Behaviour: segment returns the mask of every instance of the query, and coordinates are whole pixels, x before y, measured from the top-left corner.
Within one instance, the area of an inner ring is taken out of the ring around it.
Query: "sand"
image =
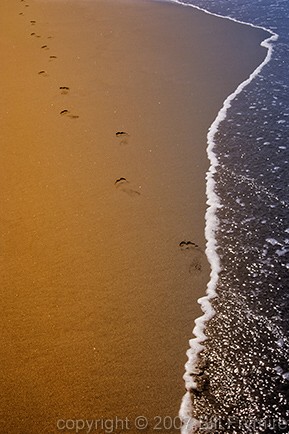
[[[159,424],[158,416],[177,417],[184,390],[183,374],[187,348],[196,317],[201,314],[196,300],[204,294],[209,277],[209,266],[205,257],[204,216],[206,207],[205,176],[208,166],[206,151],[206,134],[225,98],[261,61],[267,52],[258,45],[264,37],[263,32],[176,5],[138,0],[84,1],[2,0],[0,8],[1,90],[0,118],[1,122],[0,182],[1,188],[1,351],[0,432],[12,434],[75,432],[72,426],[57,425],[58,419],[127,419],[130,423],[122,431],[119,426],[113,432],[136,432],[133,420],[142,414],[149,419],[149,432],[177,432]],[[178,245],[182,240],[194,242],[198,247],[182,248]],[[99,428],[90,432],[105,432]]]

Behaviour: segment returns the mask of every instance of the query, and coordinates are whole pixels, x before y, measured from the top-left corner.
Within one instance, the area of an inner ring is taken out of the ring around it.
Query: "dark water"
[[[253,2],[246,0],[183,0],[213,12],[270,29],[279,34],[279,39],[274,43],[273,58],[233,102],[215,137],[216,144],[215,151],[220,162],[215,176],[216,190],[222,206],[218,211],[220,223],[217,238],[222,269],[217,287],[218,297],[212,302],[217,315],[207,325],[206,334],[208,338],[204,355],[207,362],[208,386],[202,393],[192,393],[193,416],[202,421],[200,432],[229,433],[289,433],[289,202],[288,192],[289,134],[289,0],[261,0]]]

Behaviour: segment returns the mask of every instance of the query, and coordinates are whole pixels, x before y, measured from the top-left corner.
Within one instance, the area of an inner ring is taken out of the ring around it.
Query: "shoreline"
[[[199,32],[210,23],[220,34],[220,44],[224,43],[222,26],[195,15],[181,12],[177,6],[153,5],[149,2],[134,3],[127,1],[120,4],[98,2],[94,5],[71,3],[73,11],[65,9],[65,4],[28,2],[29,25],[20,25],[25,32],[32,27],[41,34],[41,43],[12,35],[24,55],[16,58],[16,66],[30,57],[24,89],[13,63],[9,62],[12,78],[5,77],[10,91],[16,82],[17,90],[5,96],[9,111],[0,115],[6,122],[4,134],[8,143],[3,156],[8,175],[4,180],[4,196],[10,200],[4,211],[8,218],[3,231],[13,247],[3,261],[9,270],[6,285],[4,320],[9,324],[7,339],[3,342],[9,349],[3,358],[6,394],[11,399],[0,400],[6,412],[4,429],[29,428],[32,433],[39,424],[43,433],[55,426],[55,418],[128,416],[131,420],[143,413],[152,421],[157,416],[176,416],[181,396],[184,347],[194,317],[198,317],[200,309],[191,305],[204,291],[209,269],[204,260],[204,223],[205,201],[204,176],[207,169],[204,132],[222,93],[212,82],[217,69],[205,79],[193,56],[207,66],[201,54],[212,44],[211,35],[203,34],[202,50],[194,52],[196,46],[186,39],[201,38],[191,30],[192,19]],[[25,376],[22,382],[17,379],[20,400],[29,390],[33,395],[31,408],[8,392],[11,378],[17,372]],[[53,58],[45,62],[47,40],[53,47]],[[234,43],[238,46],[246,32],[236,29]],[[129,183],[113,189],[113,184],[124,175]],[[178,248],[182,241],[194,240],[194,248]],[[55,89],[69,85],[69,95],[58,95]],[[182,35],[176,43],[169,32],[172,27]],[[128,132],[123,141],[116,141],[115,131]],[[225,72],[220,70],[216,85],[221,87]],[[17,335],[16,345],[8,346],[10,334]],[[19,134],[13,129],[13,121],[19,116]],[[198,103],[192,106],[192,95],[187,95],[188,86],[192,86],[193,99]],[[47,70],[47,76],[37,77],[36,63],[39,72]],[[13,407],[14,425],[9,425],[9,417]],[[25,113],[26,97],[29,102],[30,113]],[[46,416],[34,409],[48,409]],[[16,287],[18,301],[11,300]],[[48,383],[53,384],[52,393],[48,394]],[[23,89],[23,101],[19,97],[19,88]],[[246,41],[254,54],[253,43]],[[15,234],[15,223],[21,225]],[[78,25],[78,35],[72,31]],[[191,196],[192,204],[185,205]],[[99,26],[96,36],[95,23]]]
[[[279,38],[278,34],[267,28],[235,19],[229,16],[223,16],[197,6],[184,3],[178,0],[167,0],[188,7],[192,7],[214,16],[230,20],[237,23],[246,25],[267,32],[270,36],[262,41],[260,46],[267,48],[267,54],[265,58],[262,62],[244,81],[239,84],[234,92],[227,96],[215,119],[208,130],[207,139],[207,152],[210,166],[206,176],[206,191],[208,208],[207,208],[205,217],[206,223],[205,231],[206,241],[206,254],[211,268],[210,279],[207,286],[206,294],[198,300],[202,310],[203,314],[195,320],[195,326],[193,330],[194,338],[190,340],[190,347],[187,352],[188,360],[185,366],[184,380],[186,385],[187,392],[184,396],[181,404],[180,413],[180,417],[184,424],[181,432],[185,434],[192,434],[200,425],[199,421],[192,416],[192,405],[191,394],[195,390],[199,390],[200,385],[198,376],[193,377],[190,373],[197,372],[199,376],[200,366],[205,362],[200,359],[200,355],[205,348],[205,342],[207,338],[205,332],[207,323],[214,317],[215,313],[210,301],[218,296],[217,291],[218,277],[221,270],[220,259],[217,253],[217,243],[215,235],[218,229],[218,220],[216,214],[216,210],[221,206],[220,199],[215,192],[214,185],[215,187],[214,175],[218,166],[217,156],[214,152],[215,142],[214,138],[222,121],[225,119],[233,101],[261,72],[264,67],[270,62],[274,48],[272,44]]]
[[[214,185],[215,185],[214,176],[218,166],[217,156],[214,152],[215,142],[214,138],[222,121],[227,117],[227,113],[230,108],[233,101],[261,72],[264,67],[270,62],[274,48],[272,44],[280,38],[277,33],[268,28],[239,20],[232,17],[218,14],[196,5],[181,2],[180,0],[167,0],[170,2],[199,10],[216,17],[230,20],[234,22],[265,31],[270,35],[261,42],[259,46],[267,48],[267,54],[265,58],[247,78],[237,86],[236,90],[227,96],[215,119],[208,129],[207,140],[207,152],[210,166],[206,176],[206,182],[207,208],[205,217],[206,223],[205,231],[206,241],[206,254],[211,268],[210,279],[207,286],[206,295],[197,300],[202,309],[203,315],[195,319],[195,326],[193,330],[194,338],[190,340],[190,347],[187,352],[188,360],[185,366],[185,370],[184,379],[187,391],[182,400],[180,411],[180,417],[184,425],[181,431],[184,434],[191,434],[200,426],[200,422],[192,416],[192,410],[193,406],[191,396],[195,390],[201,390],[202,382],[199,377],[201,370],[203,372],[204,360],[200,359],[200,355],[206,347],[205,342],[207,338],[205,332],[207,323],[214,317],[215,313],[210,301],[218,296],[217,291],[218,276],[221,271],[220,259],[217,250],[218,247],[215,235],[218,229],[218,219],[216,215],[216,210],[221,206],[220,199],[215,192]],[[197,375],[191,376],[194,371]]]

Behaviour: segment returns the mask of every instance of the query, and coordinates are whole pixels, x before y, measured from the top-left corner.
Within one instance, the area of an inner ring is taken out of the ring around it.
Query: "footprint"
[[[201,262],[198,258],[194,258],[190,265],[189,269],[189,273],[192,274],[197,271],[197,272],[201,272],[202,270],[202,266]]]
[[[19,15],[24,15],[23,12],[20,12]]]
[[[122,131],[118,131],[117,133],[116,131],[116,135],[117,137],[122,136],[126,136],[130,135],[126,132]]]
[[[50,48],[46,45],[44,45],[40,47],[42,48],[40,49],[44,49],[47,50]]]
[[[195,243],[191,241],[186,241],[184,240],[179,243],[180,250],[190,255],[191,260],[189,268],[189,273],[194,274],[202,272],[205,255],[202,249]]]
[[[122,177],[116,180],[114,184],[116,187],[118,189],[122,191],[132,197],[141,195],[140,194],[140,192],[128,186],[129,182],[126,178]]]
[[[50,55],[50,59],[57,59],[57,56],[54,55]]]
[[[44,70],[42,70],[38,72],[38,76],[39,75],[47,77],[48,75],[46,71]]]
[[[123,191],[127,194],[132,197],[139,196],[140,196],[141,193],[139,191],[132,189],[128,188],[124,188]]]
[[[114,185],[115,184],[116,186],[121,184],[122,185],[123,183],[127,183],[130,181],[127,181],[127,179],[123,177],[119,178],[115,181]]]
[[[76,119],[80,117],[77,115],[75,115],[71,114],[69,110],[64,109],[64,111],[63,109],[60,113],[60,115],[68,117],[72,119]]]
[[[189,241],[182,241],[179,243],[179,247],[183,250],[186,250],[195,248],[199,248],[198,245],[193,242]]]
[[[60,86],[59,89],[61,90],[61,94],[65,94],[64,95],[68,94],[69,90],[70,90],[69,87],[65,86]]]
[[[34,20],[30,20],[31,25],[35,25],[36,23],[36,21]]]
[[[123,131],[119,131],[117,132],[116,133],[116,137],[121,138],[120,145],[124,145],[128,143],[128,139],[129,135],[127,132]]]

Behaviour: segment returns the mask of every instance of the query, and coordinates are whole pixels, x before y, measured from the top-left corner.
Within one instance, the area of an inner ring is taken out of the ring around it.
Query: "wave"
[[[217,156],[214,150],[216,144],[215,137],[221,122],[225,119],[233,101],[255,77],[259,75],[263,68],[271,59],[273,51],[273,42],[277,41],[279,35],[271,30],[251,23],[241,21],[229,16],[225,16],[214,13],[195,5],[190,4],[177,0],[166,0],[172,3],[194,8],[210,15],[229,20],[269,32],[271,36],[262,41],[260,45],[267,49],[267,54],[264,60],[250,75],[246,80],[239,84],[235,91],[226,98],[215,119],[208,130],[207,139],[207,153],[210,164],[209,170],[206,175],[206,186],[207,204],[208,206],[205,217],[206,224],[205,228],[206,248],[206,254],[211,268],[210,279],[206,291],[206,295],[198,300],[204,315],[195,320],[195,326],[193,330],[194,338],[189,341],[189,348],[187,352],[188,361],[185,365],[185,372],[184,376],[185,386],[187,391],[182,400],[179,415],[182,422],[181,434],[191,434],[197,431],[200,426],[200,422],[196,419],[192,418],[192,409],[191,392],[198,389],[199,386],[198,381],[200,373],[200,354],[205,348],[204,343],[207,338],[205,332],[207,322],[212,319],[215,314],[211,301],[218,295],[216,290],[220,271],[221,271],[220,258],[217,252],[217,243],[216,234],[218,230],[219,224],[217,216],[217,209],[221,207],[220,199],[215,190],[215,184],[214,175],[219,164]]]

